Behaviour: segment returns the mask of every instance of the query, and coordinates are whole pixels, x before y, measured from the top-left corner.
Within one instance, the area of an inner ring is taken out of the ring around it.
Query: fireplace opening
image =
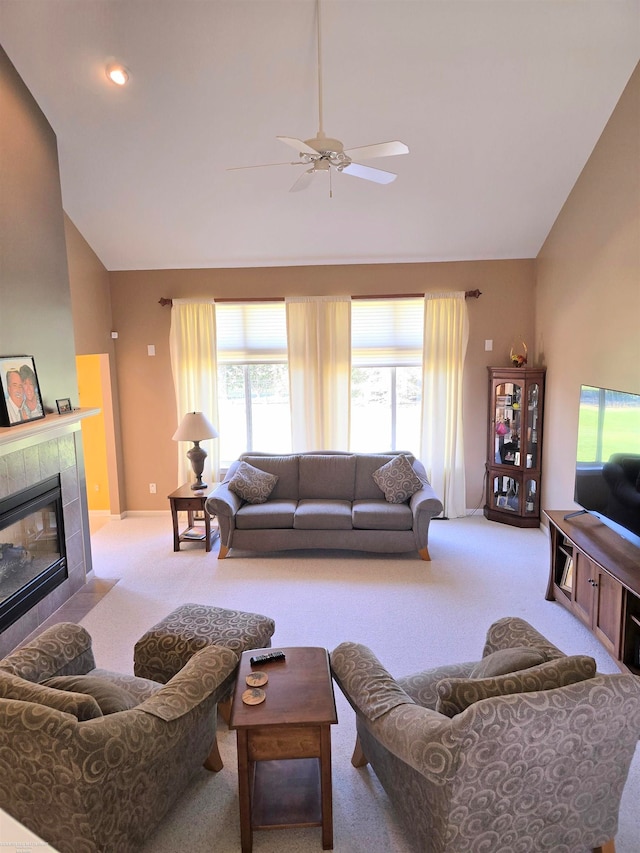
[[[67,568],[62,501],[59,476],[55,476],[0,500],[0,633],[7,628],[27,612],[67,578]]]

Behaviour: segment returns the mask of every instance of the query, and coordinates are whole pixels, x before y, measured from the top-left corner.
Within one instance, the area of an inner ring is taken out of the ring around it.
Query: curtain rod
[[[351,297],[352,300],[379,299],[421,298],[425,293],[410,293],[406,294],[388,294],[356,295]],[[261,297],[245,298],[219,298],[214,301],[221,303],[243,303],[266,302],[284,302],[286,297],[259,298]],[[465,291],[465,298],[471,298],[478,299],[483,293],[478,289]],[[170,298],[161,297],[158,302],[163,307],[172,305],[174,301]]]

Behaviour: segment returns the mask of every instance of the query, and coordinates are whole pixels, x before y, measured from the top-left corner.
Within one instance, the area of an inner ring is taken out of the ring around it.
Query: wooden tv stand
[[[628,671],[640,676],[640,549],[588,513],[579,514],[565,520],[570,511],[545,511],[544,516],[549,520],[551,556],[549,580],[546,595],[547,600],[561,603],[588,626],[623,671]]]

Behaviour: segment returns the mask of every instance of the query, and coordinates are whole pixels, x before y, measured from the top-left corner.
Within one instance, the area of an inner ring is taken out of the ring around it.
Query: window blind
[[[424,300],[420,298],[408,298],[406,299],[388,299],[354,300],[352,304],[352,365],[358,367],[417,365],[422,361],[424,326]]]
[[[260,302],[256,303],[216,303],[216,318],[218,359],[219,363],[232,363],[281,362],[287,360],[286,310],[284,302]]]

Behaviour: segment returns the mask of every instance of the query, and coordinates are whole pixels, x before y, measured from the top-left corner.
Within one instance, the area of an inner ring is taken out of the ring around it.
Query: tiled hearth
[[[91,554],[82,447],[81,419],[98,413],[96,409],[84,409],[63,415],[51,414],[31,424],[27,423],[0,429],[0,499],[13,494],[59,473],[61,485],[68,570],[68,578],[29,611],[0,634],[0,657],[4,656],[48,620],[50,616],[84,586],[91,573]]]

